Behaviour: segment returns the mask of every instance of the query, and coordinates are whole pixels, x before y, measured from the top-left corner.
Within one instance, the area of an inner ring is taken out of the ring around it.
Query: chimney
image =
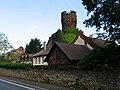
[[[43,45],[43,51],[46,51],[46,42],[44,40]]]

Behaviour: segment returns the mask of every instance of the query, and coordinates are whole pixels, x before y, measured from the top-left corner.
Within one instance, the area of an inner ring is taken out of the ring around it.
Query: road
[[[70,90],[68,88],[55,86],[51,85],[44,84],[40,83],[42,84],[36,82],[23,80],[21,79],[17,79],[2,77],[0,75],[0,90]]]
[[[15,81],[6,79],[0,79],[0,90],[47,90],[49,89],[38,87],[37,87],[27,84]]]

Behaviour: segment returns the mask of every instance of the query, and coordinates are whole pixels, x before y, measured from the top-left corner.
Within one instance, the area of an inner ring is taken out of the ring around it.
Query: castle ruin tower
[[[75,27],[76,29],[77,19],[76,18],[77,16],[75,11],[72,11],[68,13],[65,11],[64,10],[61,14],[61,20],[62,26],[62,30],[66,29],[64,28]]]

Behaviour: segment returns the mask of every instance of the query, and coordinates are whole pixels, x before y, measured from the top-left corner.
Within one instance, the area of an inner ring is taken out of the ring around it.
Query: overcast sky
[[[77,12],[77,28],[84,31],[85,35],[89,36],[88,35],[93,33],[94,31],[94,29],[89,28],[85,28],[85,26],[83,23],[84,20],[88,18],[87,15],[87,11],[83,8],[85,7],[81,4],[81,0],[0,0],[0,32],[5,34],[8,38],[10,43],[15,47],[13,48],[19,48],[17,47],[21,46],[25,47],[26,44],[30,42],[31,38],[37,38],[41,40],[42,42],[45,41],[47,42],[50,36],[54,33],[59,29],[61,29],[61,12],[65,11],[69,12],[72,10]]]

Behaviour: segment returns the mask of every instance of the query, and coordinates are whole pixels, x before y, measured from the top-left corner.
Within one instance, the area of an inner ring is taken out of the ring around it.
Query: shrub
[[[0,61],[4,61],[5,59],[4,60],[4,55],[0,55]]]
[[[118,67],[119,67],[120,63],[120,46],[116,46],[111,44],[112,45],[109,45],[105,47],[101,48],[97,48],[93,50],[88,54],[81,60],[80,60],[79,64],[82,69],[87,69],[92,70],[96,69],[99,70],[108,69],[112,69]]]
[[[31,65],[27,64],[19,63],[5,62],[0,62],[0,68],[15,69],[26,69],[30,68]]]
[[[57,37],[57,41],[61,42],[65,42],[64,34],[62,30],[61,32],[60,28],[56,33]]]

